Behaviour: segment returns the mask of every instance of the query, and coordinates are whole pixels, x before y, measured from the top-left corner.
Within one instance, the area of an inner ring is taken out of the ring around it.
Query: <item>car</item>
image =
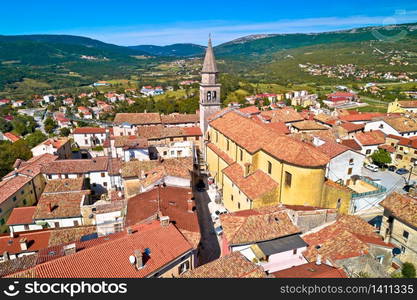
[[[214,222],[218,220],[219,220],[220,216],[220,215],[228,213],[228,211],[224,208],[220,208],[222,209],[217,210],[213,213],[211,215],[212,221]]]
[[[223,232],[223,230],[222,226],[219,226],[215,228],[214,231],[217,236],[221,235]]]
[[[392,165],[388,167],[388,170],[392,172],[394,172],[398,169],[394,166]]]
[[[414,188],[416,186],[412,184],[408,184],[404,186],[403,189],[404,191],[408,193],[409,191],[410,193],[410,189]]]
[[[397,170],[396,173],[400,175],[408,174],[410,172],[408,170],[404,168],[401,168]]]
[[[378,172],[379,170],[378,166],[377,166],[373,164],[365,164],[365,168],[373,172]]]

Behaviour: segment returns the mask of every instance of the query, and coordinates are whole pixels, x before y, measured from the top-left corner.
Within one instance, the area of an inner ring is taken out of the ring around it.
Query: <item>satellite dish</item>
[[[402,252],[403,251],[399,248],[393,248],[392,252],[394,256],[397,255],[401,254]]]
[[[131,265],[132,263],[132,265],[136,263],[136,259],[134,255],[130,255],[132,256],[129,256],[129,261]]]

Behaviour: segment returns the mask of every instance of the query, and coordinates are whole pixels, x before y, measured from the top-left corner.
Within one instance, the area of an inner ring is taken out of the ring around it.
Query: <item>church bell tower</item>
[[[208,126],[208,118],[212,115],[216,113],[221,110],[220,95],[220,91],[221,85],[217,83],[218,71],[214,55],[212,45],[211,38],[209,38],[208,45],[206,52],[202,70],[201,72],[202,78],[200,85],[200,127],[204,136],[205,136]]]

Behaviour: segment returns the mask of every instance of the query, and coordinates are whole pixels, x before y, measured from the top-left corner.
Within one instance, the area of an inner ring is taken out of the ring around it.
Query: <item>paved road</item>
[[[208,206],[210,199],[207,192],[202,192],[194,191],[197,213],[200,227],[201,237],[201,243],[199,248],[198,257],[198,265],[202,265],[212,261],[220,257],[220,249],[219,242],[217,236],[213,232],[214,228]]]

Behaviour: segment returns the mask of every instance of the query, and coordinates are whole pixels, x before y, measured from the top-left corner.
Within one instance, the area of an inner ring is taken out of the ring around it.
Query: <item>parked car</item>
[[[220,235],[223,233],[223,229],[222,226],[217,226],[219,227],[216,227],[214,231],[215,231],[215,234],[219,236]]]
[[[396,173],[400,175],[408,174],[410,172],[408,170],[404,168],[401,168],[397,170]]]
[[[408,184],[404,186],[403,189],[403,190],[407,192],[407,193],[411,191],[409,190],[415,187],[413,184]]]
[[[388,170],[392,172],[394,172],[398,169],[394,166],[392,165],[388,167]]]
[[[365,168],[373,172],[378,172],[379,170],[378,166],[377,166],[373,164],[365,164]]]
[[[225,209],[220,209],[215,211],[215,212],[211,214],[212,221],[215,222],[215,221],[219,220],[220,216],[220,215],[228,213],[228,211],[224,208]]]

